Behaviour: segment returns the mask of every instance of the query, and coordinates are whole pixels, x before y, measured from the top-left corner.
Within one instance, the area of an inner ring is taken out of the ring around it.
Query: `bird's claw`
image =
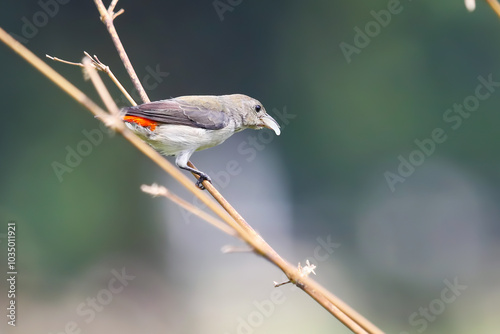
[[[202,173],[198,176],[200,176],[197,181],[196,184],[196,186],[200,188],[201,190],[205,190],[206,189],[203,184],[202,182],[206,180],[207,181],[211,183],[212,183],[212,181],[210,177],[206,174]]]

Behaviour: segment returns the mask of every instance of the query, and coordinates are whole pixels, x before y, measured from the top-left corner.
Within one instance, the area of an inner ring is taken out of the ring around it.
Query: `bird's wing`
[[[197,106],[193,104],[189,104],[183,101],[166,100],[162,100],[131,107],[124,108],[125,116],[135,116],[165,124],[179,125],[183,125],[211,130],[217,130],[226,126],[229,122],[229,118],[223,111],[204,108],[203,106]]]

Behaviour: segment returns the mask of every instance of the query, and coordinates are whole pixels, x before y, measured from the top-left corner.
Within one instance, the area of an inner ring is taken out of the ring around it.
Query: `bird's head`
[[[238,119],[241,115],[241,125],[245,128],[260,129],[264,127],[273,130],[279,136],[281,132],[279,124],[267,113],[263,105],[257,100],[245,95],[239,94],[235,94],[233,95],[228,95],[224,96],[226,106],[234,106],[231,111]]]

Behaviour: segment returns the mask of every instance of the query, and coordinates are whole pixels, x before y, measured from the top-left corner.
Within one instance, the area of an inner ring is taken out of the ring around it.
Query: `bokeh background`
[[[283,257],[294,263],[310,261],[318,265],[316,279],[388,333],[484,333],[497,331],[500,290],[500,217],[499,86],[490,86],[489,96],[462,116],[449,108],[466,101],[473,104],[481,79],[500,82],[500,20],[482,0],[475,12],[469,14],[462,1],[315,1],[120,1],[118,6],[126,11],[115,23],[140,79],[145,80],[151,101],[180,95],[243,93],[259,99],[283,127],[279,138],[267,130],[240,132],[218,147],[195,154],[191,161],[214,177],[223,194]],[[95,118],[4,46],[0,46],[1,117],[0,146],[0,266],[6,275],[6,226],[9,221],[17,222],[17,327],[6,325],[7,287],[5,279],[0,280],[1,333],[349,333],[345,327],[292,285],[275,290],[272,282],[285,279],[279,270],[252,254],[220,254],[221,246],[240,244],[161,198],[152,198],[138,190],[141,184],[161,183],[190,201],[197,202],[124,139],[103,129]],[[79,61],[84,50],[96,55],[111,68],[128,89],[132,88],[92,1],[5,1],[0,2],[0,26],[21,38],[35,54]],[[80,68],[46,61],[97,101],[93,87],[83,79]],[[447,139],[427,146],[428,154],[421,154],[415,140],[428,142],[437,127]],[[108,81],[111,92],[121,106],[127,105]],[[399,167],[402,161],[414,161],[414,167]],[[345,45],[358,48],[346,56]],[[84,153],[68,157],[72,150]],[[92,132],[94,144],[86,137]]]

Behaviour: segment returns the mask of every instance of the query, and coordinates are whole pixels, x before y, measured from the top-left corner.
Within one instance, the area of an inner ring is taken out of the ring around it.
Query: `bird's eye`
[[[257,105],[256,104],[255,109],[256,112],[260,112],[262,108],[261,105]]]

